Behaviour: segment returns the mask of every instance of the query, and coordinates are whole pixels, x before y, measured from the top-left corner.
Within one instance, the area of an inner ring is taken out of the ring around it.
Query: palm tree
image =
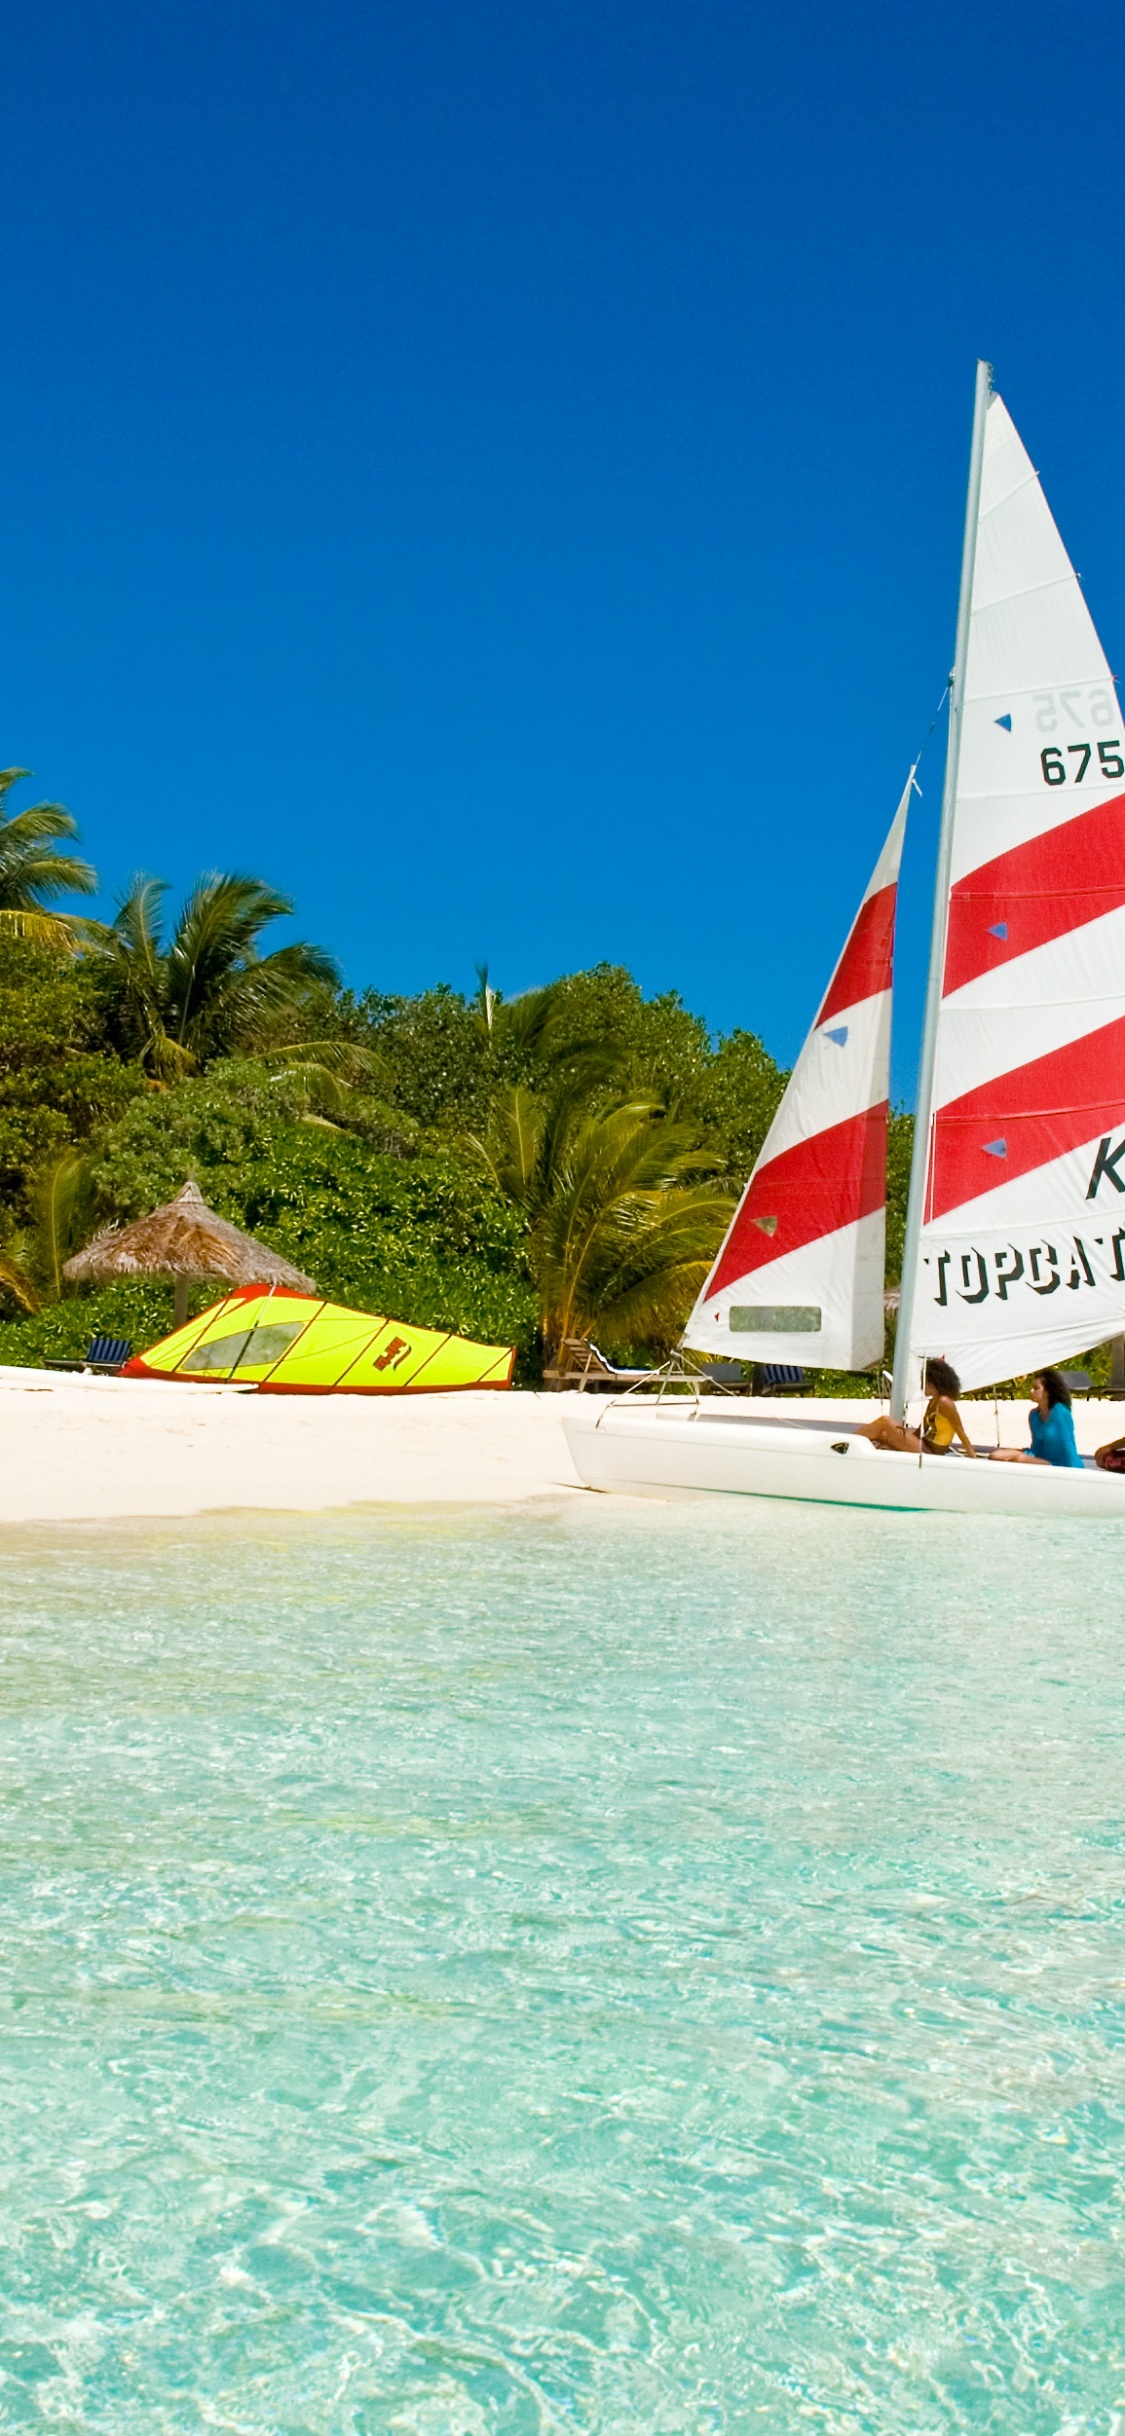
[[[0,771],[0,926],[44,945],[74,951],[85,927],[79,919],[45,911],[47,903],[65,893],[89,895],[97,890],[97,875],[90,865],[61,849],[61,841],[77,837],[77,823],[61,805],[43,802],[14,815],[5,809],[5,800],[12,787],[31,773],[19,767]]]
[[[328,952],[303,941],[261,953],[260,937],[271,923],[294,912],[290,899],[248,875],[204,874],[187,897],[170,938],[166,942],[161,924],[165,883],[142,875],[136,879],[98,943],[118,986],[128,1025],[138,1040],[140,1059],[154,1074],[168,1078],[197,1071],[212,1058],[264,1045],[287,1017],[292,1019],[319,989],[339,986],[338,968]]]
[[[97,1214],[97,1196],[91,1160],[80,1152],[68,1148],[37,1176],[31,1195],[32,1218],[31,1253],[33,1270],[48,1300],[60,1300],[67,1290],[63,1266],[82,1246],[94,1230]]]
[[[673,1343],[714,1258],[733,1207],[733,1196],[715,1177],[721,1159],[701,1143],[695,1129],[670,1117],[654,1098],[635,1098],[593,1108],[581,1088],[565,1090],[546,1105],[517,1085],[502,1098],[489,1137],[472,1145],[498,1186],[529,1213],[529,1261],[539,1293],[543,1346],[549,1360],[565,1338],[596,1335],[612,1351],[646,1343],[662,1348]]]
[[[490,985],[488,964],[477,965],[478,988],[473,1005],[474,1022],[496,1070],[509,1079],[534,1075],[557,1095],[561,1089],[590,1095],[619,1076],[622,1060],[620,1045],[611,1039],[576,1030],[563,981],[555,981],[507,999]]]
[[[80,1153],[68,1148],[38,1174],[31,1191],[31,1223],[8,1235],[0,1247],[0,1291],[26,1315],[62,1298],[66,1290],[64,1263],[90,1236],[98,1212],[91,1162]]]

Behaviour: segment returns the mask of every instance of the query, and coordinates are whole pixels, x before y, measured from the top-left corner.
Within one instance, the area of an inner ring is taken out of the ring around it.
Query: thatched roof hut
[[[188,1181],[172,1202],[131,1223],[105,1229],[65,1264],[64,1275],[75,1283],[104,1283],[123,1277],[172,1277],[176,1282],[176,1319],[179,1324],[187,1317],[188,1284],[218,1281],[231,1285],[271,1284],[315,1294],[314,1284],[285,1259],[221,1218],[206,1205],[195,1181]]]

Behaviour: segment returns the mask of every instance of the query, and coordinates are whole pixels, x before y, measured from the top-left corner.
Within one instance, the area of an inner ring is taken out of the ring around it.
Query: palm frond
[[[695,1186],[654,1197],[648,1207],[624,1211],[616,1243],[611,1226],[592,1276],[585,1277],[573,1308],[574,1334],[594,1334],[616,1349],[644,1342],[665,1348],[679,1336],[689,1311],[708,1274],[734,1208],[734,1196],[716,1186]]]
[[[500,1190],[523,1207],[535,1207],[541,1195],[545,1112],[533,1093],[521,1085],[513,1085],[501,1094],[486,1137],[470,1135],[463,1138],[466,1149],[483,1165]]]
[[[474,1010],[478,1024],[508,1072],[529,1073],[546,1088],[557,1078],[562,1090],[575,1089],[589,1095],[620,1074],[621,1052],[618,1043],[602,1036],[576,1034],[566,986],[558,981],[524,991],[509,1000],[491,987],[488,964],[476,966],[478,984]]]
[[[291,1061],[271,1077],[272,1084],[292,1111],[304,1119],[315,1111],[319,1119],[326,1120],[327,1111],[338,1116],[346,1106],[349,1096],[346,1084],[322,1062],[307,1057],[300,1061]]]
[[[26,1316],[33,1315],[42,1307],[24,1256],[24,1237],[16,1236],[0,1249],[0,1295],[5,1296]]]
[[[502,1097],[486,1138],[475,1137],[470,1145],[499,1187],[530,1214],[529,1256],[540,1299],[542,1335],[549,1351],[565,1336],[594,1334],[614,1347],[649,1341],[665,1345],[678,1333],[718,1248],[734,1205],[731,1193],[715,1178],[721,1159],[689,1125],[667,1116],[660,1101],[647,1094],[592,1107],[575,1081],[566,1082],[545,1100],[517,1084]]]
[[[267,1063],[282,1070],[300,1069],[311,1062],[320,1070],[337,1078],[340,1082],[354,1086],[384,1078],[385,1061],[358,1043],[345,1039],[329,1037],[294,1041],[282,1044],[273,1043],[259,1051]]]
[[[65,955],[75,955],[85,943],[83,933],[86,927],[79,918],[12,907],[0,907],[0,928],[9,935],[23,938],[35,945]]]
[[[107,943],[118,943],[132,961],[142,969],[146,976],[155,981],[163,948],[162,935],[162,907],[168,884],[149,873],[134,874],[127,892],[119,899],[112,929],[107,935]]]
[[[33,1187],[31,1199],[34,1221],[32,1262],[51,1301],[59,1299],[64,1291],[63,1264],[84,1244],[92,1232],[96,1206],[96,1197],[90,1160],[70,1149],[41,1172]]]
[[[189,1078],[198,1071],[199,1061],[192,1052],[170,1036],[157,1021],[150,1026],[142,1054],[142,1061],[149,1072],[166,1085]]]
[[[168,1029],[184,1047],[200,1058],[266,1043],[280,1013],[298,1006],[313,989],[338,985],[339,971],[330,953],[303,941],[260,955],[258,940],[269,923],[293,911],[291,900],[247,875],[210,873],[197,882],[181,911],[167,956]]]
[[[126,1030],[134,1053],[149,1072],[170,1080],[192,1070],[193,1063],[169,1037],[166,1020],[167,1008],[166,960],[162,934],[162,906],[167,884],[150,874],[136,874],[117,903],[112,925],[89,925],[88,949],[105,965],[124,1012]]]
[[[31,771],[22,767],[11,767],[0,771],[0,820],[9,817],[3,811],[3,804],[12,787],[32,775]]]
[[[98,886],[95,870],[80,858],[63,850],[64,841],[77,838],[78,830],[72,815],[61,805],[43,802],[12,815],[2,807],[10,788],[29,773],[17,768],[0,773],[0,908],[10,911],[32,913],[63,893],[93,894]]]

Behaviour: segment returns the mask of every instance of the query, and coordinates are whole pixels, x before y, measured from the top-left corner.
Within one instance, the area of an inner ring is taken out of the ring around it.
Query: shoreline
[[[0,1524],[168,1518],[233,1511],[316,1513],[362,1505],[515,1504],[565,1491],[586,1492],[572,1463],[562,1423],[577,1394],[478,1390],[410,1397],[263,1397],[235,1387],[135,1381],[0,1367]],[[1026,1443],[1026,1405],[965,1400],[966,1417],[979,1442],[1008,1444]],[[1099,1400],[1073,1406],[1077,1440],[1083,1454],[1125,1431],[1125,1405]],[[884,1408],[877,1399],[817,1399],[817,1417],[852,1424]],[[809,1415],[813,1399],[742,1399],[743,1406],[775,1419]]]

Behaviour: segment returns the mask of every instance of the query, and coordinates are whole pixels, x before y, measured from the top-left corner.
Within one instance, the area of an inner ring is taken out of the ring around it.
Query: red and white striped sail
[[[908,1318],[912,1373],[929,1352],[947,1355],[969,1387],[1049,1364],[1125,1328],[1125,732],[1104,653],[1034,470],[1001,400],[993,393],[987,408],[964,680],[964,692],[920,1256]]]
[[[699,1351],[756,1361],[792,1361],[857,1370],[877,1359],[883,1348],[885,1193],[893,947],[899,865],[913,772],[826,994],[709,1279],[689,1319],[683,1341]]]

